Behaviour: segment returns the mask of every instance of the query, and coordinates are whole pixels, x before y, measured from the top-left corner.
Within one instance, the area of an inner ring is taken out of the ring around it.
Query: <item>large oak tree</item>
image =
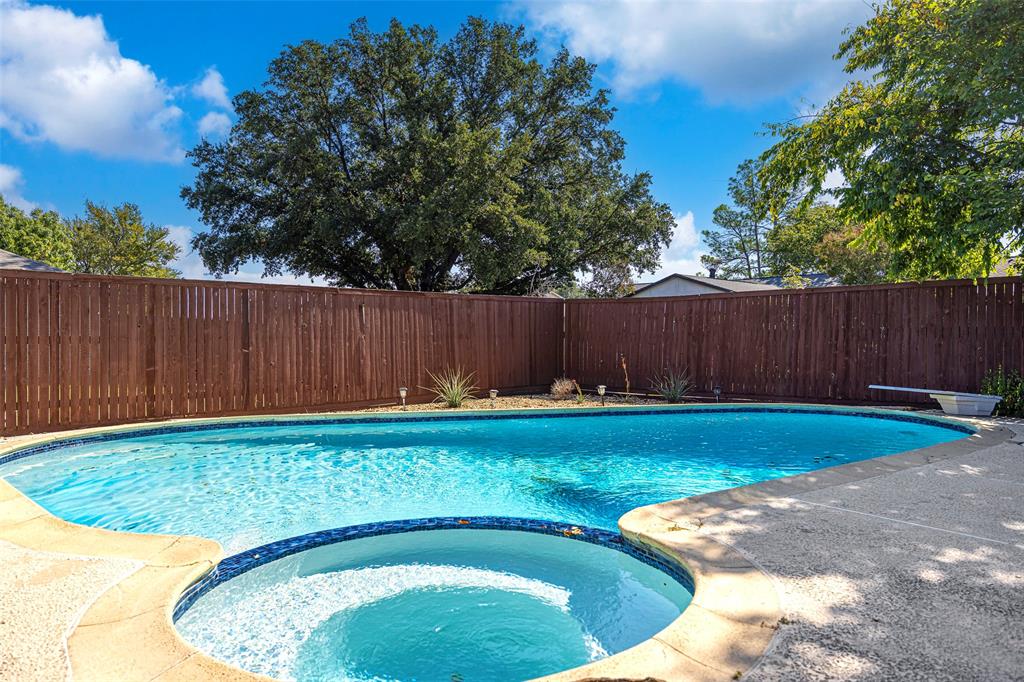
[[[441,42],[433,29],[392,22],[387,32],[373,33],[363,20],[352,25],[349,35],[330,44],[310,40],[288,48],[270,64],[265,87],[235,97],[237,120],[225,142],[202,142],[189,154],[199,171],[194,185],[182,189],[182,196],[210,228],[193,242],[208,268],[217,273],[230,272],[249,259],[262,260],[268,273],[287,271],[321,277],[338,285],[419,290],[466,290],[520,294],[572,282],[579,274],[610,268],[654,269],[674,223],[669,207],[652,199],[648,173],[629,174],[623,171],[624,141],[609,125],[614,114],[605,91],[592,87],[594,66],[561,50],[545,65],[522,28],[471,18],[450,41]]]

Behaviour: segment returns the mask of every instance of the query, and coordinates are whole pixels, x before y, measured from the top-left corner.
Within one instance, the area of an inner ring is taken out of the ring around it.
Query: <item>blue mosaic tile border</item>
[[[364,538],[410,532],[441,530],[509,530],[558,536],[607,547],[621,552],[662,571],[679,583],[692,594],[695,588],[692,576],[681,566],[649,548],[631,542],[619,533],[591,527],[536,519],[508,517],[479,516],[475,517],[437,517],[363,524],[316,532],[277,541],[227,557],[183,592],[175,606],[172,619],[176,621],[204,594],[215,587],[244,573],[271,562],[304,551],[327,545]]]
[[[24,448],[0,456],[0,465],[19,459],[61,448],[106,441],[184,432],[210,431],[237,428],[277,427],[346,424],[361,424],[410,422],[527,419],[600,417],[624,417],[642,415],[678,415],[746,412],[751,413],[792,413],[833,414],[910,422],[936,426],[972,435],[977,431],[964,424],[912,414],[863,410],[831,409],[822,407],[774,406],[709,407],[700,406],[679,409],[665,408],[643,409],[626,408],[596,409],[575,409],[558,412],[534,412],[526,411],[514,413],[388,416],[305,418],[230,420],[201,424],[178,424],[63,439]]]

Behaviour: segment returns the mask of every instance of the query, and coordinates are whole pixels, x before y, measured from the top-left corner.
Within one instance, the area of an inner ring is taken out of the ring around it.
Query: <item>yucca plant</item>
[[[685,371],[678,373],[669,369],[664,374],[651,378],[652,390],[669,403],[677,403],[681,402],[685,396],[692,392],[694,385],[690,378],[689,374]]]
[[[433,382],[433,387],[420,387],[436,395],[434,402],[439,401],[452,408],[459,408],[466,400],[474,398],[473,391],[478,388],[472,384],[475,373],[466,374],[460,366],[459,368],[449,368],[438,374],[428,373]]]

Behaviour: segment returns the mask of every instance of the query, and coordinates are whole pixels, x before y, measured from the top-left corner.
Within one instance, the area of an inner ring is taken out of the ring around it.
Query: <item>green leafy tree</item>
[[[736,175],[730,178],[728,190],[733,206],[721,205],[714,210],[712,220],[717,229],[701,231],[709,253],[700,259],[707,268],[717,268],[716,276],[727,278],[752,278],[767,275],[771,265],[766,242],[769,231],[787,219],[800,202],[801,196],[798,191],[779,193],[771,186],[761,182],[758,176],[762,164],[755,160],[746,160],[738,167]]]
[[[1019,0],[891,0],[877,6],[873,18],[853,31],[841,45],[836,59],[845,59],[848,73],[872,73],[871,79],[853,81],[811,117],[770,127],[781,139],[763,155],[767,164],[761,176],[768,185],[793,188],[806,185],[808,203],[821,193],[827,172],[840,170],[847,184],[834,192],[851,221],[864,225],[863,240],[887,243],[894,276],[911,279],[985,274],[1003,253],[1019,253],[1024,244],[1024,8]]]
[[[865,228],[861,225],[844,225],[842,229],[825,234],[815,251],[819,260],[819,270],[839,279],[843,283],[848,285],[863,284],[875,284],[889,281],[890,257],[885,243],[872,243],[865,234]]]
[[[802,273],[822,271],[817,248],[826,235],[842,230],[847,223],[835,207],[825,204],[808,207],[794,215],[788,220],[776,226],[768,233],[766,248],[769,254],[769,270],[772,275],[784,275],[792,269]]]
[[[146,226],[139,208],[130,202],[111,209],[86,201],[86,215],[72,219],[66,222],[71,238],[76,271],[91,274],[136,276],[170,278],[181,274],[168,266],[179,254],[180,248],[170,240],[168,230],[151,224]]]
[[[69,270],[73,268],[73,261],[71,240],[64,223],[56,212],[34,209],[28,214],[0,198],[0,249],[49,264],[60,269]]]
[[[890,265],[889,253],[884,243],[871,243],[865,238],[863,225],[849,224],[842,210],[827,204],[818,204],[792,212],[786,221],[778,224],[768,233],[766,249],[769,255],[771,274],[790,277],[811,272],[824,272],[849,285],[879,283],[886,280]]]
[[[536,43],[525,38],[523,28],[471,18],[450,41],[440,42],[434,29],[393,23],[384,33],[373,33],[362,20],[352,25],[349,35],[329,44],[309,40],[289,48],[271,62],[265,87],[235,97],[237,120],[225,142],[202,142],[189,153],[199,174],[181,195],[211,229],[192,242],[212,273],[229,273],[250,259],[261,259],[268,273],[287,271],[321,277],[334,284],[409,290],[471,290],[521,294],[571,283],[578,274],[615,266],[652,271],[670,238],[673,220],[669,207],[652,199],[649,174],[628,175],[621,169],[625,141],[609,127],[614,113],[606,91],[592,87],[594,66],[561,50],[546,65],[538,61]]]
[[[712,219],[717,229],[702,231],[703,240],[708,249],[708,253],[701,256],[701,263],[718,277],[725,278],[747,278],[759,276],[763,270],[761,260],[763,241],[763,236],[758,228],[745,221],[741,212],[721,204],[714,210]]]

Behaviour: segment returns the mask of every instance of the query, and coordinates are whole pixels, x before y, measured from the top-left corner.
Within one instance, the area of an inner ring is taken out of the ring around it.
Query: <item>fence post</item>
[[[156,336],[157,316],[154,301],[153,284],[145,284],[144,289],[144,319],[146,324],[145,335],[145,417],[150,418],[155,417],[157,388],[156,381]],[[130,353],[130,348],[125,350]]]
[[[243,288],[241,298],[241,318],[242,322],[241,355],[241,374],[243,394],[243,405],[245,409],[253,409],[250,384],[251,386],[250,368],[251,342],[249,296],[249,290]]]

